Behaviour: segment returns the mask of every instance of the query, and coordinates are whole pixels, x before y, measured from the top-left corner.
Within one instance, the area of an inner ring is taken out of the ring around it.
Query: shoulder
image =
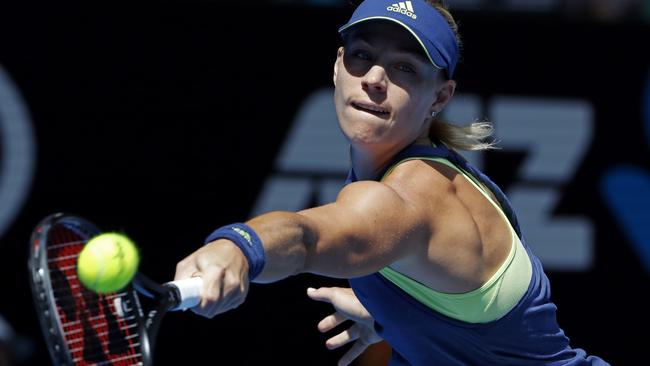
[[[408,201],[421,202],[423,197],[436,200],[443,200],[455,196],[455,188],[453,181],[457,172],[441,163],[428,160],[413,159],[399,163],[381,182],[391,188],[404,199]]]
[[[422,222],[426,222],[428,226],[435,223],[442,224],[439,219],[454,217],[459,210],[456,188],[453,182],[455,171],[443,164],[431,161],[419,160],[409,160],[398,164],[391,172],[380,181],[360,181],[346,185],[337,198],[337,203],[354,211],[372,209],[383,212],[384,216],[397,213],[405,219]]]
[[[372,181],[359,181],[347,185],[340,191],[336,200],[337,204],[351,208],[355,207],[361,209],[374,206],[383,207],[393,207],[397,208],[402,206],[405,202],[400,192],[396,190],[394,186],[386,184],[382,182]]]
[[[390,172],[379,181],[364,180],[349,184],[342,189],[337,200],[361,199],[374,200],[383,197],[392,197],[407,202],[412,200],[421,201],[423,193],[428,196],[432,193],[444,197],[446,193],[452,193],[454,188],[452,182],[453,170],[438,162],[414,159],[402,162],[395,166]]]
[[[405,202],[404,206],[408,207],[425,221],[439,239],[445,237],[465,238],[473,243],[476,239],[475,232],[468,228],[474,228],[474,220],[468,207],[470,203],[460,197],[466,192],[466,185],[462,184],[464,179],[459,172],[444,164],[434,161],[417,159],[403,162],[396,166],[388,176],[384,178],[382,182],[393,190]]]

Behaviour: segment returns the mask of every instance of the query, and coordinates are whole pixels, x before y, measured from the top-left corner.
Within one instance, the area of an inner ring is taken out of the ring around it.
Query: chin
[[[391,145],[391,141],[385,136],[381,135],[367,134],[354,134],[346,137],[351,145],[357,148],[365,150],[373,150],[382,149]]]
[[[346,123],[340,123],[340,127],[345,137],[351,144],[364,146],[367,145],[374,145],[381,144],[385,138],[384,134],[386,129],[371,123],[363,122]]]

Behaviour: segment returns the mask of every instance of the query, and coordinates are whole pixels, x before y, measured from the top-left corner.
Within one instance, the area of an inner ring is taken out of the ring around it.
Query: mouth
[[[390,112],[388,109],[384,108],[374,105],[365,103],[357,102],[352,102],[351,104],[353,108],[354,108],[361,111],[367,112],[373,114],[377,116],[384,117],[388,116]]]

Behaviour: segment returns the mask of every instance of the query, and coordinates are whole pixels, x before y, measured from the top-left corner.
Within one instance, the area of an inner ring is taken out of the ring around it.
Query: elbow
[[[296,248],[297,252],[295,257],[296,263],[296,270],[294,274],[307,273],[313,272],[313,265],[316,261],[318,254],[318,243],[319,237],[316,231],[312,229],[307,225],[302,225],[299,234],[300,238],[296,241],[301,244]]]

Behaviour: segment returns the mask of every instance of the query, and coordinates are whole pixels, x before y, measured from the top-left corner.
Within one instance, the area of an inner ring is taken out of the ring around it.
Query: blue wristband
[[[242,223],[236,223],[221,227],[210,234],[205,241],[205,244],[221,238],[228,239],[237,245],[242,251],[248,260],[249,268],[249,280],[255,279],[262,271],[265,265],[266,258],[263,246],[259,237],[251,227]]]

